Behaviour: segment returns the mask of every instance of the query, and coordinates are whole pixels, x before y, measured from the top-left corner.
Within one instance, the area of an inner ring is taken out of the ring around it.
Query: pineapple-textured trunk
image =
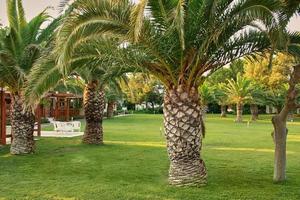
[[[222,118],[226,117],[226,106],[222,105],[221,106],[221,116]]]
[[[239,103],[236,105],[236,115],[237,113],[236,120],[234,120],[238,123],[244,122],[243,121],[242,115],[243,113],[243,105]]]
[[[104,108],[104,92],[99,88],[99,84],[97,81],[93,81],[89,83],[86,86],[84,93],[84,107],[86,122],[86,126],[85,131],[83,137],[83,143],[90,144],[103,144],[103,129],[102,124]]]
[[[199,101],[199,96],[196,89],[192,89],[191,91],[184,91],[183,87],[178,87],[178,89],[171,89],[166,92],[164,100],[164,124],[168,153],[170,161],[169,176],[169,182],[171,185],[182,186],[200,186],[206,184],[207,175],[204,162],[201,158],[200,153],[202,142],[204,128],[201,113],[201,107]]]
[[[114,113],[114,109],[115,101],[108,101],[107,110],[107,118],[112,118]]]
[[[273,178],[274,182],[281,182],[285,181],[286,177],[286,145],[287,133],[288,131],[286,127],[286,120],[282,119],[280,115],[276,115],[272,118],[272,122],[274,127],[273,138],[275,146],[274,165],[274,174]]]
[[[259,110],[258,111],[258,106],[254,104],[251,104],[250,106],[251,116],[251,120],[254,121],[258,120]]]
[[[35,119],[33,113],[29,110],[24,108],[24,103],[21,96],[17,95],[13,95],[12,98],[11,122],[12,130],[12,138],[13,138],[10,150],[11,154],[16,154],[14,155],[23,154],[29,154],[34,152],[35,148],[34,137],[33,132],[34,134],[34,127]]]

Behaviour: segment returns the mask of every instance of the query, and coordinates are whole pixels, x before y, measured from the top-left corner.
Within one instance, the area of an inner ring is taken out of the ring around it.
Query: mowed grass
[[[262,116],[263,120],[247,125],[247,123],[235,124],[232,116],[222,120],[216,115],[207,115],[206,120],[207,131],[203,146],[202,154],[208,170],[208,185],[201,188],[179,188],[168,186],[167,182],[168,168],[169,164],[163,136],[161,130],[163,126],[161,115],[145,115],[139,114],[104,121],[105,135],[105,146],[92,146],[81,144],[80,138],[41,138],[37,143],[37,150],[35,154],[24,156],[10,156],[8,147],[0,149],[0,199],[52,199],[84,199],[88,200],[123,199],[147,199],[151,200],[162,199],[170,200],[177,199],[195,200],[202,199],[258,200],[262,199],[279,200],[300,199],[300,122],[289,123],[287,174],[289,180],[284,184],[272,184],[273,162],[273,143],[270,135],[272,128],[270,121],[270,116]],[[246,120],[250,117],[246,116]]]

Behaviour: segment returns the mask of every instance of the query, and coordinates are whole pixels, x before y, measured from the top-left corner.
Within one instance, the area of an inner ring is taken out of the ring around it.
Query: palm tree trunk
[[[12,136],[13,138],[10,150],[11,154],[26,154],[33,153],[35,149],[34,137],[33,132],[34,134],[34,127],[35,119],[33,114],[30,110],[26,110],[24,107],[24,103],[22,98],[18,95],[13,95],[12,98],[11,122],[12,130]]]
[[[251,120],[254,121],[258,120],[258,114],[259,110],[258,112],[258,106],[254,104],[251,104],[250,106],[251,116]]]
[[[114,113],[114,109],[115,101],[108,101],[107,110],[107,118],[112,118]]]
[[[207,174],[204,162],[201,158],[200,153],[202,142],[204,128],[201,113],[201,107],[199,101],[199,97],[196,89],[194,89],[189,93],[180,88],[176,90],[168,90],[165,95],[164,102],[164,124],[168,153],[170,161],[169,176],[169,182],[171,185],[182,186],[193,185],[198,186],[206,183]]]
[[[222,105],[221,106],[221,118],[227,117],[226,116],[226,106]]]
[[[87,144],[103,144],[103,129],[102,124],[104,108],[104,92],[100,89],[99,88],[99,84],[97,81],[93,81],[89,83],[86,86],[84,93],[84,106],[86,122],[86,126],[82,141]]]
[[[243,111],[243,105],[239,103],[236,105],[236,110],[237,114],[235,122],[236,121],[238,123],[244,122],[243,121],[242,115]]]

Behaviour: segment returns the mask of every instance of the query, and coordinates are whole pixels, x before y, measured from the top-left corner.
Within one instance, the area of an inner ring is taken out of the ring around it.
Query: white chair
[[[74,130],[76,130],[80,131],[81,125],[80,121],[67,122],[63,122],[55,121],[53,122],[52,122],[54,126],[54,130],[58,132],[74,132]]]
[[[80,131],[81,129],[81,122],[79,121],[72,121],[73,128],[73,132],[75,130]]]

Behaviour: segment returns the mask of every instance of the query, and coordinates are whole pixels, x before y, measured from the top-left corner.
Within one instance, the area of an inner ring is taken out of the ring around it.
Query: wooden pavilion
[[[65,93],[51,92],[46,95],[45,99],[48,100],[48,105],[41,105],[41,107],[42,117],[47,118],[52,118],[57,121],[69,121],[74,117],[80,116],[82,115],[81,111],[82,105],[82,97],[83,96],[70,93]]]
[[[38,105],[35,111],[36,120],[35,124],[35,128],[34,130],[37,136],[41,136],[41,118],[53,118],[54,120],[67,121],[76,116],[76,117],[81,115],[81,108],[78,107],[78,105],[81,106],[82,96],[68,93],[49,92],[45,97],[43,102],[49,102],[47,103],[42,103]],[[12,136],[12,129],[8,134],[7,127],[7,123],[10,122],[11,102],[11,96],[9,92],[6,92],[4,88],[0,88],[0,99],[1,103],[0,108],[0,118],[1,122],[0,129],[0,144],[6,145],[6,139],[9,138],[13,139]],[[75,106],[77,103],[77,107]]]

